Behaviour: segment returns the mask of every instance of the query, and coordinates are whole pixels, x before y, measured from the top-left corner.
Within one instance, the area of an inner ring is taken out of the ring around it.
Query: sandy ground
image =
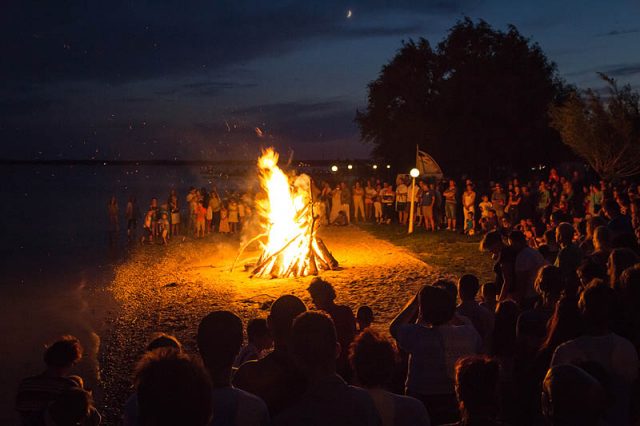
[[[311,278],[287,279],[250,279],[244,270],[242,260],[232,273],[230,267],[238,251],[238,240],[217,235],[200,241],[173,242],[168,246],[144,246],[134,252],[128,261],[116,267],[113,281],[108,288],[120,306],[119,313],[109,321],[103,333],[100,358],[102,387],[105,391],[97,401],[109,424],[116,423],[122,406],[131,390],[131,372],[144,346],[154,332],[164,332],[176,335],[189,351],[195,351],[195,332],[200,319],[209,312],[216,310],[232,310],[245,321],[255,317],[266,317],[270,303],[282,294],[295,294],[311,306],[306,288]],[[379,239],[356,227],[323,229],[321,235],[329,249],[340,263],[341,270],[323,272],[322,276],[335,286],[338,303],[347,304],[354,310],[365,304],[371,306],[375,313],[377,327],[383,328],[420,286],[434,277],[438,272],[403,249]],[[243,260],[259,254],[256,250],[244,253]]]

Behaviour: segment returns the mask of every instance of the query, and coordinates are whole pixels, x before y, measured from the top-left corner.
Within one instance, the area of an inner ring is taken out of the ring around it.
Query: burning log
[[[317,236],[318,218],[313,212],[313,201],[311,193],[311,179],[306,175],[299,175],[291,185],[289,179],[277,165],[278,155],[272,148],[263,153],[258,162],[262,186],[268,197],[258,204],[258,210],[265,222],[265,232],[268,241],[262,245],[262,253],[251,273],[251,277],[294,277],[318,274],[319,270],[330,270],[338,268],[338,263],[321,240]]]

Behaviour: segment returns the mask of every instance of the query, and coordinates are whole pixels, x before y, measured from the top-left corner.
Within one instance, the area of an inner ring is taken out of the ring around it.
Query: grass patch
[[[493,280],[494,276],[492,270],[493,264],[489,255],[479,251],[479,243],[483,237],[479,236],[467,236],[457,232],[439,231],[435,233],[427,232],[422,229],[416,229],[412,235],[407,234],[407,228],[396,225],[380,225],[366,223],[368,224],[359,224],[360,228],[381,239],[386,240],[396,245],[407,248],[419,258],[444,273],[459,276],[465,273],[470,273],[479,277],[481,283]]]

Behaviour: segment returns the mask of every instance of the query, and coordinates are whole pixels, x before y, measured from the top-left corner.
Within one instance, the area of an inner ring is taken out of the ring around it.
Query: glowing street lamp
[[[350,170],[354,169],[353,168],[353,165],[352,164],[348,164],[347,168]]]
[[[375,170],[378,168],[377,164],[375,164],[371,167]]]
[[[412,178],[411,194],[410,201],[410,209],[409,224],[408,233],[410,234],[413,232],[414,222],[415,195],[415,179],[421,174],[417,168],[412,168],[409,173]]]
[[[336,165],[332,165],[331,167],[331,171],[334,172],[334,173],[338,171],[338,166]]]
[[[391,165],[387,164],[386,167],[388,169],[392,168],[391,167]]]

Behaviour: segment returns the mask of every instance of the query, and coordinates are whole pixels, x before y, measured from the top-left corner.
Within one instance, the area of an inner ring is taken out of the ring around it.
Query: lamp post
[[[409,225],[408,232],[409,234],[413,233],[414,221],[415,196],[415,179],[419,176],[420,172],[417,168],[413,168],[410,172],[410,176],[412,177],[411,193],[410,200],[410,208]]]

